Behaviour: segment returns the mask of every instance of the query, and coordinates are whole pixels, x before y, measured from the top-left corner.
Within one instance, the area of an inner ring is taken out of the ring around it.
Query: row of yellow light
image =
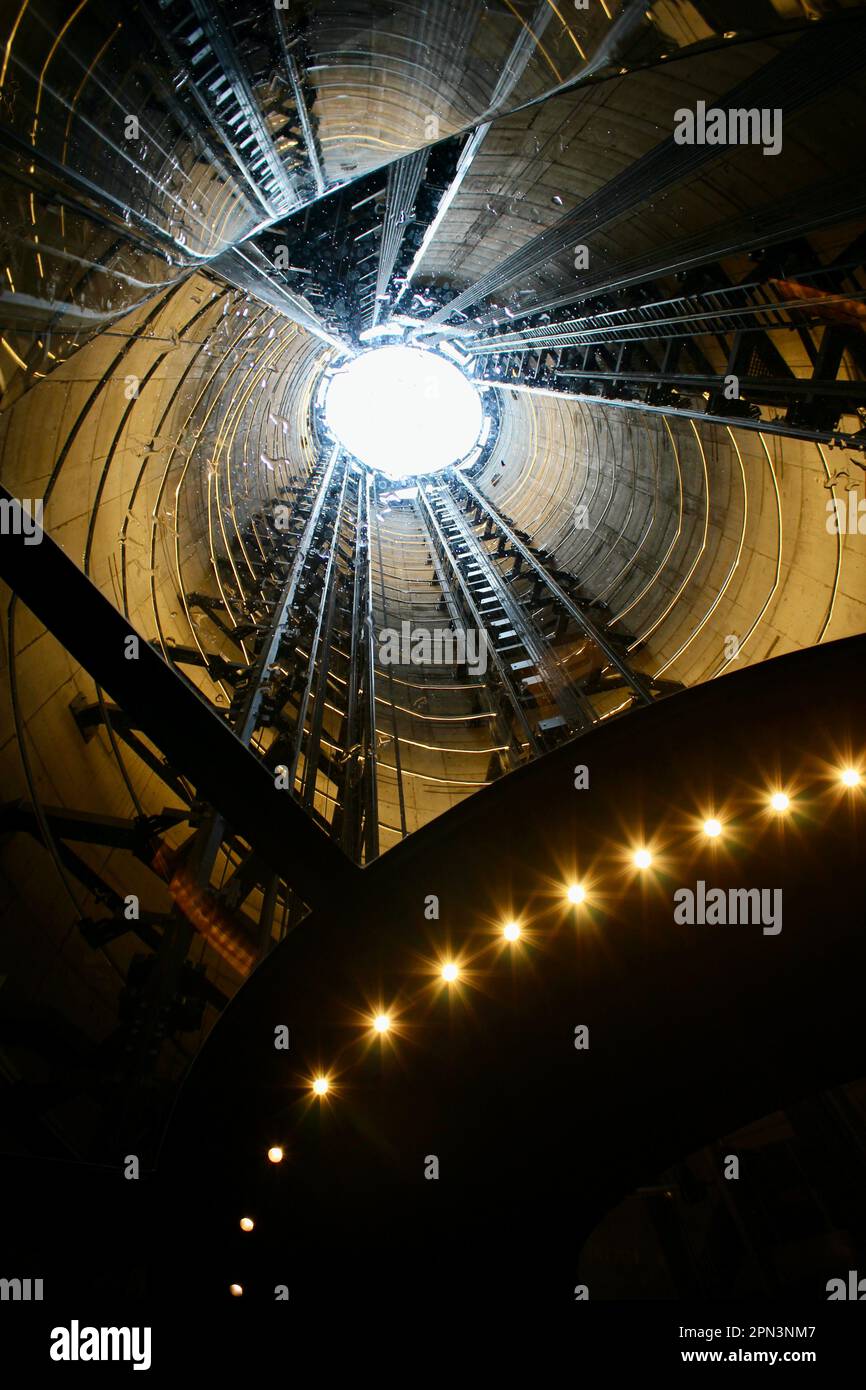
[[[792,808],[792,798],[785,792],[780,790],[772,793],[767,802],[768,808],[778,814],[784,814]],[[461,976],[460,967],[456,961],[450,959],[442,962],[439,972],[441,979],[447,984],[457,983]],[[855,788],[861,785],[863,779],[860,771],[853,767],[846,767],[838,772],[838,780],[845,788]],[[631,857],[633,865],[640,870],[647,870],[653,865],[653,856],[649,849],[642,846],[633,850]],[[518,920],[510,919],[501,926],[501,933],[504,939],[512,944],[522,937],[522,928]],[[309,1080],[310,1089],[316,1097],[325,1097],[331,1089],[328,1075],[318,1074]],[[724,826],[717,817],[709,817],[702,822],[702,831],[707,838],[715,839],[721,836]],[[586,900],[586,889],[580,883],[573,883],[565,891],[566,900],[575,907]],[[381,1012],[370,1018],[371,1027],[379,1034],[388,1034],[393,1023],[388,1013]],[[272,1163],[281,1162],[283,1151],[275,1145],[267,1154]]]
[[[772,793],[768,799],[768,808],[778,814],[784,814],[792,808],[792,798],[785,792],[780,790]],[[863,780],[861,772],[856,768],[848,766],[838,772],[838,779],[841,785],[850,789],[859,787]],[[460,968],[454,960],[447,960],[441,964],[440,974],[443,981],[449,985],[460,980]],[[314,1095],[321,1098],[327,1096],[331,1088],[329,1078],[323,1074],[318,1074],[310,1080],[310,1088]],[[723,823],[717,817],[709,817],[702,822],[702,831],[708,839],[716,839],[723,833]],[[506,941],[513,943],[521,939],[522,929],[518,921],[511,919],[502,924],[501,933]],[[650,868],[654,858],[647,848],[639,847],[632,852],[632,861],[636,868],[643,870]],[[569,905],[578,906],[586,900],[586,890],[581,884],[573,883],[564,892]],[[392,1023],[389,1013],[381,1012],[370,1018],[371,1025],[375,1032],[384,1035],[390,1031]],[[268,1161],[273,1164],[280,1164],[284,1157],[284,1149],[275,1144],[267,1152]],[[241,1231],[252,1232],[255,1224],[252,1218],[245,1216],[239,1222]],[[232,1296],[242,1296],[242,1285],[232,1284],[230,1290]]]
[[[791,807],[791,800],[787,793],[779,790],[771,795],[768,802],[770,809],[780,814],[787,812]],[[647,848],[639,847],[632,852],[632,861],[635,867],[641,870],[650,869],[654,858]],[[859,786],[862,780],[861,773],[852,766],[839,771],[839,780],[845,787],[852,788]],[[719,837],[724,829],[722,823],[717,817],[710,817],[703,821],[702,830],[707,838],[714,839]],[[566,889],[568,903],[579,906],[586,899],[586,890],[581,884],[573,884]],[[503,925],[502,934],[507,941],[515,942],[522,936],[522,930],[518,921],[510,920]],[[446,983],[456,982],[459,978],[459,968],[452,960],[442,965],[441,976]],[[317,1090],[315,1081],[312,1086],[316,1094],[326,1094],[328,1089],[327,1080],[323,1090]],[[376,1019],[377,1029],[380,1022]],[[387,1027],[378,1031],[387,1031]]]
[[[778,789],[770,794],[766,803],[769,810],[777,814],[789,812],[794,803],[788,793]],[[860,786],[863,780],[861,772],[853,766],[847,766],[836,773],[838,781],[843,787],[852,789]],[[443,962],[438,973],[445,984],[456,984],[462,976],[457,961],[450,959]],[[653,854],[643,845],[631,851],[632,864],[642,872],[653,865]],[[702,832],[709,839],[717,839],[723,834],[724,826],[720,819],[712,815],[702,822]],[[522,927],[518,921],[510,919],[501,926],[502,938],[511,943],[517,942],[522,937]],[[310,1088],[316,1097],[325,1097],[331,1089],[329,1077],[320,1073],[310,1080]],[[587,894],[583,885],[576,883],[566,887],[565,896],[570,905],[577,906],[585,901]],[[389,1033],[392,1019],[387,1013],[379,1013],[371,1019],[372,1028],[379,1034]],[[278,1162],[282,1156],[281,1151],[279,1157],[270,1160]]]

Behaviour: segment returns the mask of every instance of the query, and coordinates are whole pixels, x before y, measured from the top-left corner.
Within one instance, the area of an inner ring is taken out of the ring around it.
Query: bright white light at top
[[[326,422],[341,444],[359,460],[395,479],[418,473],[434,472],[461,460],[478,440],[484,414],[478,391],[457,367],[437,354],[394,344],[360,354],[332,378],[325,404]]]

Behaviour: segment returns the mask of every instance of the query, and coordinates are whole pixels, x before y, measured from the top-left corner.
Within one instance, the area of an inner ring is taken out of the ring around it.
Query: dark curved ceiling
[[[864,962],[864,895],[853,857],[862,838],[862,804],[839,791],[834,775],[840,740],[857,733],[864,640],[854,639],[772,661],[634,714],[503,779],[409,839],[277,949],[228,1009],[184,1086],[159,1162],[165,1192],[174,1194],[167,1223],[181,1247],[198,1242],[208,1252],[199,1292],[205,1303],[223,1296],[227,1269],[261,1302],[283,1278],[302,1309],[311,1313],[338,1298],[351,1252],[364,1255],[365,1286],[354,1291],[358,1307],[415,1305],[423,1282],[431,1311],[465,1307],[507,1285],[509,1299],[523,1310],[564,1307],[580,1274],[582,1245],[604,1213],[678,1158],[783,1106],[858,1077],[866,1064],[858,1000]],[[670,920],[670,887],[699,880],[725,891],[766,881],[781,891],[777,921],[764,925],[687,925]],[[795,792],[793,820],[767,813],[768,769]],[[197,1170],[205,1135],[209,1159],[193,1212],[178,1201],[185,1176]],[[723,815],[726,841],[718,846],[700,835],[701,807]],[[652,871],[642,875],[629,862],[636,843],[652,846]],[[254,1250],[236,1228],[242,1209],[258,1221]],[[570,906],[563,886],[578,879],[587,886],[583,903]],[[574,791],[575,756],[589,768],[588,790]],[[439,1160],[441,1195],[424,1177],[430,1154]],[[522,934],[514,944],[502,939],[501,922],[516,917]],[[311,1096],[310,1082],[323,1074],[331,1084],[324,1101]],[[370,1020],[385,1009],[392,1032],[377,1038]],[[445,985],[439,969],[449,959],[460,967],[456,984]],[[275,1049],[275,1030],[290,1023],[290,1048]],[[276,1169],[264,1156],[275,1143],[286,1155]],[[431,892],[438,898],[435,921],[424,911]],[[167,1276],[165,1298],[176,1296],[179,1282]]]

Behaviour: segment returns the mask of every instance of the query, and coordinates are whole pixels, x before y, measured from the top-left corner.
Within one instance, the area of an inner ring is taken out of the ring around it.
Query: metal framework
[[[187,613],[208,618],[200,641],[178,647],[140,639],[134,662],[124,655],[132,627],[47,535],[33,552],[14,536],[0,546],[1,575],[98,683],[96,699],[76,698],[70,707],[83,739],[106,736],[121,768],[127,752],[152,772],[180,805],[125,821],[21,801],[0,808],[0,830],[37,836],[105,912],[78,924],[96,950],[132,931],[154,956],[134,1003],[142,1041],[137,1066],[146,1071],[146,1043],[181,996],[196,928],[244,973],[314,909],[357,891],[361,867],[477,787],[606,720],[679,688],[641,669],[641,643],[632,631],[608,631],[603,607],[460,471],[426,480],[402,497],[338,449],[317,453],[315,411],[304,398],[315,463],[280,489],[248,488],[211,560],[217,583],[182,593]],[[602,235],[661,195],[707,172],[723,150],[665,140],[501,258],[470,284],[421,283],[425,261],[459,201],[491,129],[539,53],[557,7],[539,2],[507,43],[479,125],[420,149],[414,136],[390,164],[334,187],[302,37],[306,15],[252,16],[212,0],[144,0],[140,10],[158,52],[143,140],[165,157],[164,165],[117,145],[117,166],[104,178],[0,119],[0,153],[17,196],[40,201],[38,257],[52,255],[42,229],[55,214],[98,231],[56,300],[14,290],[4,303],[7,325],[89,331],[205,263],[213,280],[263,304],[249,326],[274,336],[289,319],[342,355],[356,352],[363,330],[389,324],[404,301],[414,337],[460,331],[477,379],[508,390],[566,394],[619,407],[726,423],[866,450],[866,240],[863,186],[835,170],[803,192],[620,261]],[[863,18],[813,28],[717,100],[725,107],[799,109],[856,76],[866,60]],[[379,634],[410,619],[452,633],[471,626],[484,636],[489,669],[476,680],[456,660],[436,672],[384,661]],[[171,890],[174,908],[125,919],[122,901],[73,845],[97,844],[137,858]],[[646,7],[633,0],[610,26],[574,82],[616,77],[625,55],[652,38]],[[824,264],[809,235],[853,223],[850,244]],[[572,247],[591,233],[603,242],[591,274],[573,277]],[[112,308],[88,304],[108,267],[126,297]],[[220,685],[224,706],[203,698],[179,672],[184,666]],[[131,402],[112,439],[95,506],[133,410]],[[93,393],[122,375],[124,346]],[[225,462],[229,483],[247,469],[243,452]],[[118,248],[131,249],[145,268],[130,276]],[[58,471],[87,415],[83,409],[58,461]],[[752,256],[748,273],[731,271],[733,254]],[[475,19],[467,10],[455,32],[469,39]],[[144,337],[169,299],[138,323]],[[170,428],[181,385],[158,423]],[[209,984],[201,997],[220,1006],[226,996]],[[163,357],[155,357],[140,388],[156,380]],[[242,353],[248,336],[240,331],[225,352]],[[121,593],[128,600],[124,520]],[[93,520],[85,544],[85,570],[93,553]],[[130,175],[141,197],[123,199]],[[28,76],[26,52],[13,61]]]
[[[420,490],[418,504],[437,559],[443,586],[452,581],[474,626],[484,633],[499,688],[510,706],[511,737],[529,753],[537,753],[636,703],[649,703],[660,691],[625,658],[626,639],[605,634],[577,597],[562,585],[578,588],[574,576],[553,573],[549,558],[522,537],[465,476],[452,470],[447,484],[428,483]]]
[[[375,289],[367,290],[361,300],[362,310],[372,327],[377,324],[388,296],[388,290],[407,223],[414,213],[418,193],[427,163],[427,151],[420,151],[389,166],[382,230],[379,247]]]
[[[552,227],[538,234],[473,284],[442,306],[432,317],[434,322],[446,322],[450,317],[490,298],[494,293],[522,278],[529,278],[557,256],[593,236],[652,196],[658,198],[665,188],[695,175],[720,157],[724,146],[677,143],[672,134],[583,201]],[[747,79],[718,98],[718,106],[728,109],[772,107],[783,104],[787,116],[816,99],[822,92],[855,75],[866,59],[848,28],[829,26],[792,44]]]
[[[242,834],[278,874],[289,877],[309,905],[354,880],[352,865],[293,800],[280,792],[267,768],[241,742],[223,720],[134,630],[47,534],[43,534],[39,545],[31,548],[20,535],[6,536],[0,551],[0,573],[7,584],[105,690],[109,692],[213,807],[221,808],[237,833]],[[137,639],[135,660],[126,658],[130,638]],[[9,491],[0,485],[0,500],[13,504]]]

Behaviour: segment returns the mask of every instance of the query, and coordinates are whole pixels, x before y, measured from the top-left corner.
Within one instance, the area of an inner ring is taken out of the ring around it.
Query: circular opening
[[[340,443],[360,461],[396,480],[417,473],[435,472],[463,459],[478,441],[483,422],[483,409],[477,389],[455,365],[436,353],[393,344],[360,354],[332,378],[324,404],[326,422]]]

